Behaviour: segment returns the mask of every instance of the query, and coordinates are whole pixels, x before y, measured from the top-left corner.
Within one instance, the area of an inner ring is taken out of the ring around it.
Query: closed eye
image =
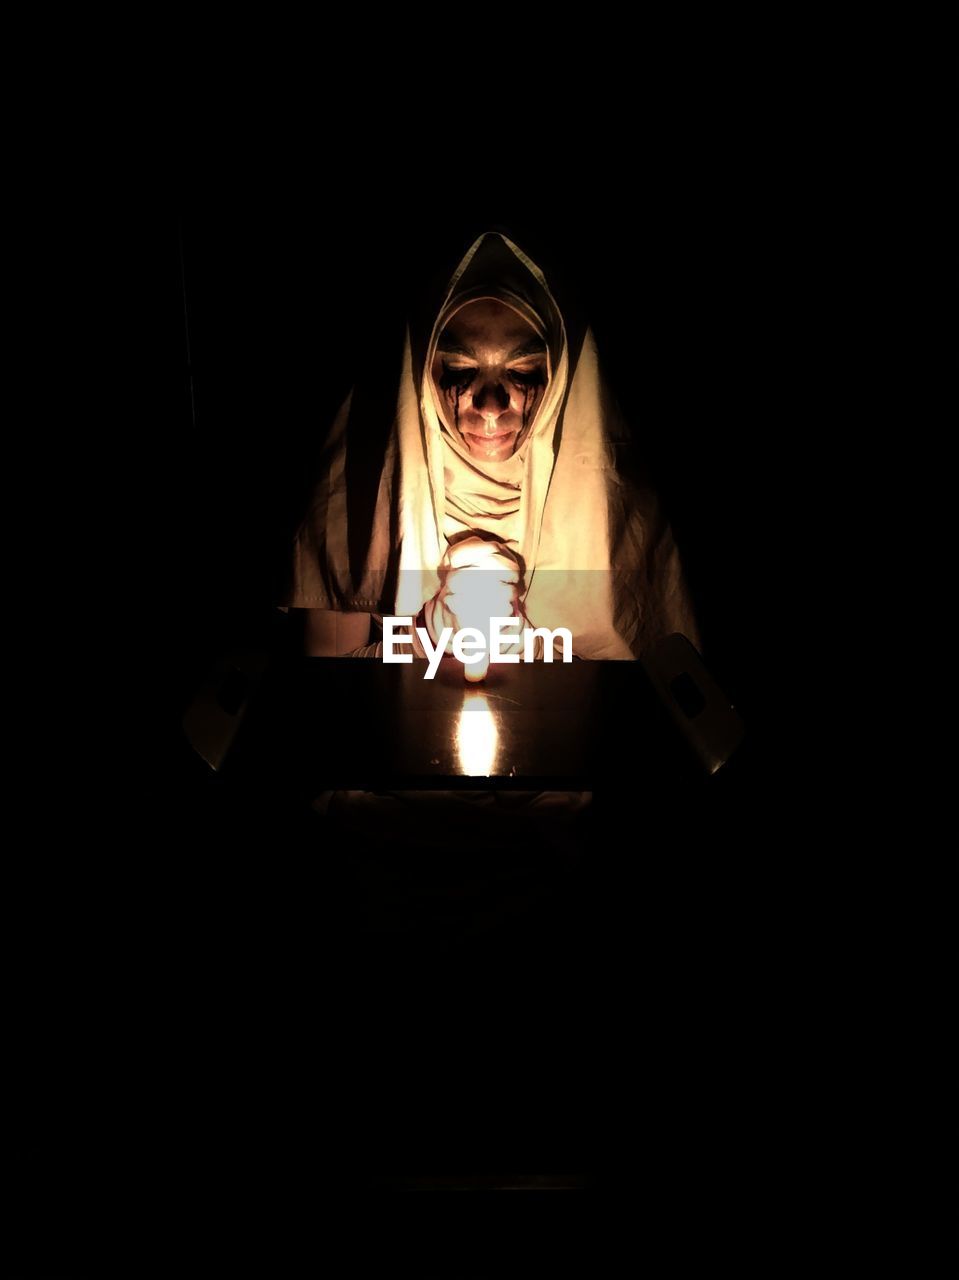
[[[519,386],[524,388],[541,385],[544,381],[542,369],[537,368],[529,371],[515,370],[509,371],[511,379]]]
[[[475,378],[476,368],[467,366],[452,367],[444,362],[441,383],[442,389],[448,389],[456,387],[462,390],[469,386]]]

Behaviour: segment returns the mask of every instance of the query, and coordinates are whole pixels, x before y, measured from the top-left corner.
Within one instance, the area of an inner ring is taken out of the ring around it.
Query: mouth
[[[492,417],[484,426],[471,429],[467,427],[461,427],[462,434],[469,440],[482,444],[497,444],[513,439],[518,433],[518,428],[509,425],[495,426]]]
[[[495,433],[496,434],[478,433],[465,430],[462,432],[468,440],[483,444],[493,444],[506,441],[512,439],[517,433],[509,430]]]

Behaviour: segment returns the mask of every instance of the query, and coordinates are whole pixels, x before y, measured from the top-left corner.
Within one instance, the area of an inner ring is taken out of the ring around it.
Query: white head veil
[[[635,475],[628,431],[603,378],[591,329],[571,352],[567,327],[542,272],[505,234],[488,231],[473,243],[454,273],[427,340],[407,326],[398,393],[382,452],[371,447],[371,432],[353,390],[339,411],[329,437],[311,508],[296,536],[289,606],[415,617],[440,586],[438,571],[452,532],[464,529],[472,510],[478,530],[503,536],[485,517],[499,511],[500,484],[518,496],[509,509],[507,539],[524,562],[523,603],[528,620],[537,627],[568,627],[577,656],[596,659],[640,657],[659,637],[679,630],[698,646],[699,638],[675,543],[655,493]],[[451,316],[470,300],[496,297],[520,313],[547,342],[548,382],[526,437],[507,467],[473,460],[444,426],[430,369],[437,339]],[[350,478],[364,467],[379,467],[367,477],[367,501],[358,503]]]

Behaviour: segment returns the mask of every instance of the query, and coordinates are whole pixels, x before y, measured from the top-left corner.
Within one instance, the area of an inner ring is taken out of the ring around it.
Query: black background
[[[724,880],[706,858],[732,839],[737,858],[768,857],[764,828],[749,806],[769,804],[759,771],[766,717],[762,665],[775,659],[767,606],[784,566],[771,508],[784,520],[782,471],[793,388],[784,370],[782,309],[766,267],[769,210],[757,197],[757,157],[668,155],[641,146],[609,156],[584,143],[580,153],[541,162],[566,173],[552,199],[539,196],[536,165],[517,164],[503,179],[495,155],[432,165],[424,180],[404,155],[317,146],[309,174],[274,163],[186,188],[164,228],[171,315],[185,281],[191,359],[189,404],[182,346],[175,351],[181,388],[178,500],[171,505],[170,543],[181,701],[207,659],[237,635],[258,634],[282,581],[291,534],[308,492],[323,432],[362,363],[393,356],[405,300],[423,272],[447,274],[476,234],[492,223],[507,228],[532,256],[562,272],[593,324],[614,385],[636,431],[670,513],[702,623],[706,658],[758,738],[731,805],[690,858],[708,866],[692,899],[713,885],[725,910],[744,888],[741,864]],[[387,981],[377,971],[351,971],[346,990],[378,1023],[363,1031],[357,1120],[342,1140],[340,1177],[362,1183],[367,1174],[520,1168],[545,1172],[582,1171],[604,1188],[625,1180],[638,1137],[625,1058],[632,983],[619,975],[596,992],[596,974],[551,955],[518,986],[511,955],[499,952],[462,988],[438,966]],[[702,962],[722,938],[732,983],[747,959],[699,899],[691,914],[704,926],[695,941]],[[693,1114],[725,1133],[729,1120],[691,1096],[680,1130]],[[669,978],[682,991],[692,976],[672,942]],[[694,1093],[699,1072],[689,1062],[674,1068]],[[667,1139],[669,1174],[682,1180],[678,1155]],[[678,1026],[660,991],[653,998],[668,1026]],[[386,1055],[382,1070],[365,1059],[366,1052]],[[745,907],[737,901],[731,916],[741,927]]]
[[[670,63],[655,84],[588,110],[574,100],[518,148],[506,126],[436,129],[430,111],[409,105],[363,124],[357,100],[326,98],[293,126],[279,114],[201,126],[189,117],[170,133],[122,237],[138,386],[130,403],[127,566],[133,599],[119,649],[150,657],[149,698],[157,716],[158,763],[140,767],[135,791],[118,803],[113,861],[96,869],[101,930],[76,981],[101,993],[92,1013],[69,984],[57,998],[85,1043],[127,1045],[102,1094],[108,1185],[131,1217],[151,1223],[168,1195],[202,1219],[276,1198],[294,1218],[316,1202],[385,1175],[495,1170],[586,1174],[591,1186],[621,1193],[657,1238],[742,1240],[745,1201],[778,1218],[781,1179],[795,1168],[796,1113],[780,1056],[796,978],[784,939],[793,927],[801,877],[793,847],[802,817],[782,800],[790,769],[795,655],[783,636],[784,607],[802,596],[794,529],[807,516],[817,430],[809,412],[813,339],[804,294],[803,202],[784,112],[757,109],[767,87],[735,61],[701,75],[699,68]],[[726,796],[673,842],[661,825],[647,901],[612,916],[617,972],[575,971],[552,955],[517,975],[507,953],[463,978],[428,966],[380,974],[324,945],[308,903],[324,897],[323,870],[292,830],[264,843],[262,824],[246,831],[221,794],[213,800],[179,736],[178,719],[214,656],[232,644],[271,633],[291,535],[307,498],[323,434],[357,366],[394,341],[406,297],[428,271],[449,271],[478,232],[499,224],[579,297],[671,516],[702,625],[706,663],[746,717],[750,746]],[[25,1187],[39,1205],[70,1201],[93,1141],[82,1097],[64,1097],[31,1147]],[[60,920],[68,917],[71,888],[98,897],[80,877],[61,886]],[[665,889],[670,908],[657,920],[653,898]],[[624,1230],[619,1208],[603,1229]]]

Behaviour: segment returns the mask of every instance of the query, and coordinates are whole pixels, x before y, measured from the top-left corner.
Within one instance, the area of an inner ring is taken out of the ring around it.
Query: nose
[[[485,418],[497,418],[510,407],[510,398],[508,392],[502,382],[491,378],[486,378],[474,393],[473,400],[473,408]]]

